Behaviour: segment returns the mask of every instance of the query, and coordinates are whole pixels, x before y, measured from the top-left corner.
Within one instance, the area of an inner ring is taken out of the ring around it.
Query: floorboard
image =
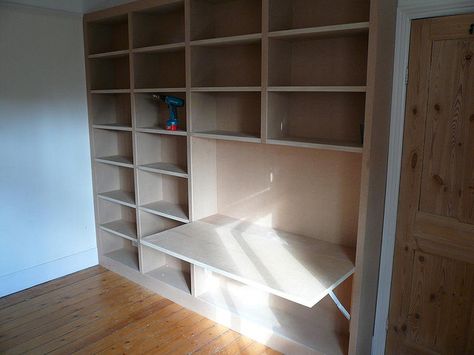
[[[273,350],[218,324],[213,322],[111,272],[100,266],[96,266],[5,297],[0,298],[0,354],[92,354],[267,354],[279,354]]]

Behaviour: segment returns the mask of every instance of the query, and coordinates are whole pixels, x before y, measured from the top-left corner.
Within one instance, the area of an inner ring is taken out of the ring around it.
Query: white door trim
[[[461,14],[474,12],[474,4],[473,0],[463,1],[454,1],[438,0],[436,1],[423,1],[423,4],[417,4],[414,0],[408,5],[398,5],[397,14],[394,68],[389,147],[387,179],[383,233],[375,322],[372,346],[372,355],[384,355],[386,338],[390,298],[393,259],[394,251],[401,167],[406,91],[406,78],[408,67],[410,33],[412,20],[423,18]]]

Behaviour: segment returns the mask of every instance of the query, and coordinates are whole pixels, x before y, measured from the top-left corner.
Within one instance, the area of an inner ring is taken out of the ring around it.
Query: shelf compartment
[[[136,211],[135,209],[120,205],[102,199],[98,201],[99,221],[99,228],[115,235],[131,240],[137,240],[137,234]]]
[[[109,129],[131,129],[132,125],[131,114],[131,100],[129,94],[104,94],[102,95],[91,95],[90,100],[90,113],[93,125],[96,126],[102,126]]]
[[[261,86],[261,45],[260,41],[256,43],[229,45],[213,46],[200,46],[192,47],[191,65],[192,67],[192,87],[238,87]]]
[[[184,2],[176,2],[138,12],[132,13],[133,35],[133,48],[138,48],[184,42],[184,32],[185,27],[184,22]]]
[[[183,224],[180,222],[163,217],[141,210],[138,210],[140,223],[141,239],[151,235],[170,229],[177,227]]]
[[[270,31],[274,31],[336,25],[346,24],[369,21],[370,5],[370,0],[353,0],[349,1],[345,0],[324,1],[304,0],[270,0],[269,6],[269,27]]]
[[[186,86],[185,75],[185,53],[184,49],[175,49],[165,52],[152,52],[134,53],[135,89],[141,89],[170,88],[181,88]]]
[[[162,174],[152,173],[147,171],[139,170],[138,175],[140,210],[185,223],[189,222],[188,207],[188,188],[187,179]]]
[[[329,149],[355,151],[361,151],[362,141],[362,127],[365,115],[365,93],[322,93],[300,92],[271,92],[268,97],[268,143],[280,144],[304,147],[324,148]]]
[[[257,92],[194,92],[191,94],[192,106],[192,131],[194,136],[221,139],[252,141],[257,142],[260,140],[261,123],[261,94]]]
[[[195,297],[219,308],[223,314],[229,313],[243,318],[254,325],[269,329],[284,337],[298,342],[319,353],[330,354],[347,354],[349,335],[349,322],[339,311],[328,295],[316,305],[311,308],[303,306],[254,288],[199,267],[194,266],[193,289],[200,291]],[[349,280],[336,289],[349,295],[346,305],[350,304],[350,284]],[[252,302],[248,302],[251,298]]]
[[[186,94],[181,92],[158,92],[135,94],[135,110],[136,124],[137,128],[141,128],[150,130],[165,131],[166,123],[170,115],[168,107],[165,103],[160,100],[153,99],[153,94],[158,95],[169,95],[178,97],[186,101]],[[171,134],[177,133],[186,134],[187,127],[186,106],[186,102],[184,106],[177,109],[178,115],[178,131],[170,131]]]
[[[90,75],[90,89],[95,91],[98,90],[126,90],[130,89],[130,78],[129,57],[127,54],[122,56],[107,58],[99,58],[89,59]]]
[[[208,0],[195,0],[191,2],[191,40],[197,40],[261,33],[262,29],[261,21],[262,13],[262,4],[261,0],[226,0],[222,1]]]
[[[150,248],[144,245],[142,249],[142,256],[143,266],[142,271],[148,276],[180,290],[190,295],[191,290],[190,264],[183,261]]]
[[[117,166],[99,163],[95,163],[95,180],[97,193],[99,198],[127,206],[131,207],[135,207],[134,173],[133,169]]]
[[[99,230],[100,245],[102,254],[102,258],[110,259],[114,262],[122,265],[137,271],[139,270],[138,251],[136,246],[136,242],[123,238],[119,237],[108,232],[103,230]]]
[[[97,129],[94,129],[94,153],[96,160],[105,163],[127,167],[133,167],[133,159],[132,136],[132,132]]]
[[[152,172],[187,178],[187,142],[186,137],[163,135],[148,133],[137,133],[137,149],[138,155],[137,162],[140,169]]]
[[[312,307],[324,298],[331,290],[349,277],[354,271],[354,257],[355,253],[353,249],[315,239],[287,233],[219,215],[215,215],[205,219],[187,224],[146,238],[147,245],[168,254],[242,283],[307,307]]]
[[[128,39],[128,15],[122,15],[104,20],[87,23],[87,30],[89,53],[90,55],[127,50],[129,46]]]
[[[368,34],[356,34],[356,35],[333,38],[321,38],[317,37],[301,38],[269,39],[269,86],[366,86],[367,74]]]

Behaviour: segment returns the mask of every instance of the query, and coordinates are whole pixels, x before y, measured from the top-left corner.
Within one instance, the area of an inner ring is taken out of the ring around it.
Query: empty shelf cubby
[[[104,20],[88,23],[87,30],[89,53],[87,54],[97,54],[118,51],[127,50],[129,46],[128,39],[128,17],[126,14],[121,16],[115,17]]]
[[[292,92],[290,93],[270,93],[268,103],[268,138],[270,143],[285,142],[313,144],[320,144],[362,147],[362,135],[365,112],[365,93],[323,93],[301,92]]]
[[[94,125],[99,125],[105,128],[116,129],[131,129],[132,125],[131,114],[131,103],[130,94],[92,94],[90,100],[90,114]]]
[[[191,284],[190,269],[191,267],[189,263],[176,258],[153,249],[144,244],[142,248],[142,272],[146,275],[154,279],[158,280],[189,294],[191,293]]]
[[[315,27],[326,26],[369,21],[370,0],[333,0],[329,1],[303,0],[269,0],[270,11],[269,13],[270,31],[274,31]]]
[[[94,129],[93,133],[94,137],[94,151],[95,159],[104,163],[128,167],[132,167],[133,163],[132,134],[131,132],[100,129]]]
[[[261,25],[262,5],[261,0],[195,0],[191,2],[191,32],[192,40],[206,39],[241,35],[259,33],[261,32]]]
[[[186,86],[185,75],[185,53],[184,48],[167,51],[161,51],[141,53],[134,54],[135,89],[171,88],[183,88]]]
[[[187,177],[187,141],[186,137],[164,135],[148,133],[137,133],[137,164],[141,170],[143,170],[181,177]]]
[[[365,86],[367,73],[368,37],[366,33],[334,38],[307,37],[301,38],[270,39],[269,44],[269,86]]]
[[[91,90],[113,90],[130,89],[130,82],[129,57],[127,53],[126,55],[104,58],[97,58],[89,59],[90,73],[90,86]]]
[[[134,175],[133,169],[117,166],[100,163],[95,163],[95,185],[99,198],[131,207],[135,207],[135,198]]]
[[[167,230],[174,228],[182,224],[182,223],[154,214],[140,210],[139,214],[141,237],[142,238]]]
[[[133,48],[139,48],[184,42],[184,2],[178,2],[133,13],[132,17],[133,29]]]
[[[170,116],[169,107],[161,100],[157,100],[153,98],[153,95],[169,95],[178,97],[184,100],[186,99],[185,93],[173,92],[169,92],[163,93],[158,92],[154,93],[149,93],[135,94],[135,110],[136,124],[137,128],[142,129],[162,131],[165,130],[166,122]],[[160,133],[175,134],[181,134],[185,135],[186,129],[186,102],[184,106],[177,108],[178,118],[178,127],[177,131],[170,131],[162,132]]]
[[[192,87],[222,87],[261,86],[261,43],[258,41],[251,43],[214,46],[198,46],[192,47]]]
[[[124,238],[136,241],[137,236],[136,210],[132,208],[101,199],[98,201],[99,221],[99,225],[100,229]]]
[[[168,175],[139,170],[138,173],[138,184],[140,187],[138,196],[141,210],[154,214],[181,222],[189,222],[188,207],[188,186],[187,179]]]
[[[139,266],[138,249],[135,242],[115,235],[103,230],[99,230],[98,234],[100,239],[99,244],[102,251],[103,258],[107,258],[112,260],[117,263],[130,268],[137,271],[139,270]]]
[[[258,92],[214,92],[198,93],[192,93],[192,130],[193,134],[204,136],[206,135],[225,138],[239,138],[250,140],[259,140],[261,128],[261,94]]]

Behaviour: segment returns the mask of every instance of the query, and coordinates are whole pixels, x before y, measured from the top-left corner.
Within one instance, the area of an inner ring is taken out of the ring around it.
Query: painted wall
[[[92,185],[86,102],[86,90],[81,16],[68,13],[0,3],[0,200],[0,296],[97,264],[97,257],[94,222]]]

